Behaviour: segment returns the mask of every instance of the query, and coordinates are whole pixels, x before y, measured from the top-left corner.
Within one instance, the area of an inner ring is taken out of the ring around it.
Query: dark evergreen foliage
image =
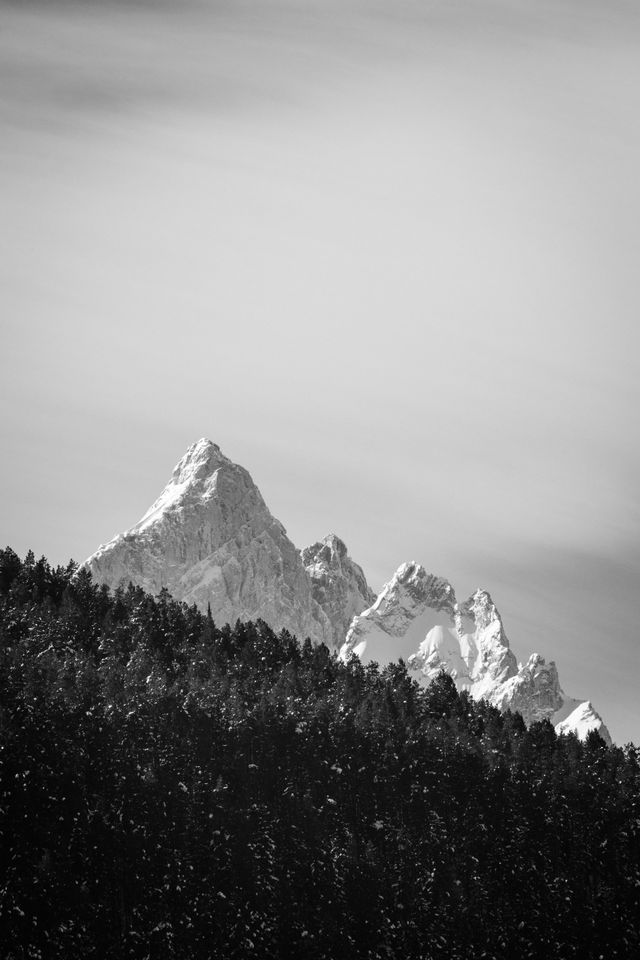
[[[273,632],[261,621],[217,628],[209,615],[135,588],[111,594],[72,564],[54,569],[31,555],[23,562],[9,549],[0,552],[0,955],[6,960],[90,960],[94,958],[259,960],[428,960],[637,958],[640,954],[640,768],[636,747],[608,748],[596,734],[582,744],[573,736],[559,738],[547,722],[526,729],[521,718],[472,701],[444,673],[425,691],[411,680],[402,661],[384,668],[340,663],[326,648]]]

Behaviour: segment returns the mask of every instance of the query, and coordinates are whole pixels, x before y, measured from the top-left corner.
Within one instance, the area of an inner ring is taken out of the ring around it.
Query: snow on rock
[[[428,574],[423,566],[415,562],[402,564],[371,606],[353,619],[340,653],[341,658],[345,660],[353,653],[364,660],[388,660],[389,637],[400,639],[394,650],[395,656],[405,657],[415,649],[415,643],[428,627],[436,625],[453,612],[455,599],[452,587],[446,580]]]
[[[580,740],[585,740],[590,731],[595,730],[604,740],[607,744],[612,745],[612,740],[610,734],[600,715],[594,709],[590,701],[572,701],[578,704],[567,717],[560,722],[555,723],[555,729],[558,734],[575,733]],[[557,718],[553,717],[552,722]]]
[[[459,689],[468,689],[476,698],[485,697],[491,699],[496,689],[517,673],[517,662],[510,648],[499,613],[487,591],[478,590],[473,596],[453,608],[450,621],[446,626],[432,629],[418,649],[408,660],[410,668],[418,672],[421,679],[431,681],[443,668],[453,676]]]
[[[589,703],[567,697],[561,689],[555,662],[547,663],[541,656],[533,653],[525,666],[519,666],[512,651],[498,610],[487,592],[479,589],[466,601],[457,603],[453,586],[447,581],[429,574],[416,562],[402,565],[383,589],[374,604],[353,620],[339,656],[345,660],[355,654],[365,662],[372,659],[381,660],[391,637],[396,641],[394,655],[406,659],[409,668],[425,686],[443,669],[453,677],[459,689],[467,689],[474,698],[484,698],[500,709],[520,712],[527,724],[548,718],[560,733],[574,732],[583,739],[594,728],[610,743],[610,736],[602,720]]]
[[[204,438],[191,446],[176,466],[164,490],[139,522],[101,547],[84,563],[96,580],[113,588],[131,582],[154,594],[166,587],[173,597],[206,610],[209,604],[216,623],[262,618],[276,630],[284,628],[302,638],[308,636],[335,646],[344,636],[342,621],[352,616],[357,603],[348,588],[328,590],[328,615],[313,594],[318,594],[317,581],[308,574],[298,550],[287,536],[284,526],[272,516],[248,472],[225,456],[217,445]],[[367,591],[362,571],[347,558],[345,545],[335,539],[345,551],[339,562],[356,582],[358,570]],[[342,595],[348,606],[348,614],[339,610]],[[369,601],[368,594],[361,603],[365,607]]]
[[[375,602],[375,595],[368,585],[361,567],[348,556],[347,548],[343,541],[334,534],[330,534],[320,541],[303,549],[301,553],[302,561],[311,580],[313,597],[328,617],[332,625],[335,637],[342,641],[354,616]]]
[[[556,665],[552,660],[548,665],[542,657],[534,653],[530,657],[526,665],[520,668],[516,675],[507,680],[492,697],[492,702],[501,708],[520,712],[527,723],[551,718],[562,709],[565,698],[561,690]]]

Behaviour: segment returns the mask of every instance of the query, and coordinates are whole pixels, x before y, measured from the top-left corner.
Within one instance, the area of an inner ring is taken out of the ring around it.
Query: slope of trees
[[[0,554],[0,953],[5,960],[90,960],[100,958],[259,960],[427,960],[636,958],[640,953],[640,764],[635,746],[607,748],[595,733],[583,744],[573,736],[557,737],[548,722],[525,728],[522,718],[470,700],[444,673],[425,691],[410,679],[402,662],[384,667],[341,664],[327,648],[275,633],[262,621],[218,628],[210,618],[161,594],[155,598],[134,587],[111,594],[72,564],[56,569],[29,554],[23,562],[8,548]]]

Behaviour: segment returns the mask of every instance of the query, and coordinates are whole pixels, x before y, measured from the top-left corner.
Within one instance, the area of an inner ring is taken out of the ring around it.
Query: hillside
[[[133,586],[111,592],[73,564],[54,569],[31,554],[22,562],[9,548],[0,552],[0,710],[2,854],[0,858],[0,954],[7,960],[129,958],[305,960],[419,960],[633,958],[640,953],[640,764],[636,747],[608,747],[598,734],[558,736],[547,720],[526,727],[521,716],[473,699],[442,672],[423,688],[399,661],[382,669],[354,658],[342,663],[335,652],[256,621],[219,628],[207,613]]]

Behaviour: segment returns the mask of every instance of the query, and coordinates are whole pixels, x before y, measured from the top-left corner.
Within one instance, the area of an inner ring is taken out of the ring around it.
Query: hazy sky
[[[556,661],[567,693],[591,698],[619,742],[640,741],[638,595],[640,572],[640,328],[640,8],[635,0],[376,0],[32,3],[0,2],[1,416],[0,541],[63,562],[82,558],[144,514],[188,444],[204,435],[249,469],[274,513],[299,547],[335,530],[378,589],[403,560],[416,559],[453,582],[461,598],[480,585],[492,591],[516,654],[524,660],[534,650]]]

